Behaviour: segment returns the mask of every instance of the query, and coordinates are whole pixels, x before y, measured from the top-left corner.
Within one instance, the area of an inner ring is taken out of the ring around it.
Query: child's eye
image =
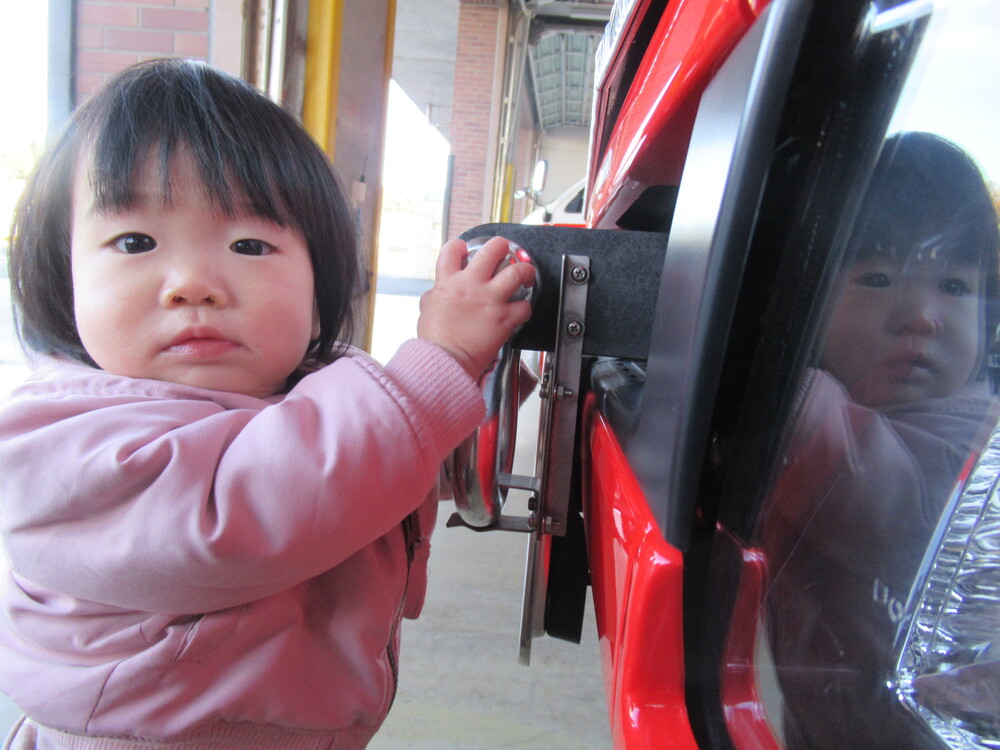
[[[131,254],[137,254],[151,251],[156,248],[157,244],[155,239],[147,235],[139,233],[128,233],[113,239],[111,245],[118,250],[124,253]]]
[[[972,292],[969,284],[962,280],[957,278],[947,278],[941,280],[938,285],[939,290],[944,293],[951,296],[964,296]]]
[[[230,247],[234,253],[253,256],[261,256],[269,254],[275,250],[273,246],[264,241],[256,239],[243,239],[235,241]]]
[[[877,272],[873,272],[862,275],[856,279],[856,283],[865,286],[875,288],[883,288],[891,285],[891,280],[888,274]]]

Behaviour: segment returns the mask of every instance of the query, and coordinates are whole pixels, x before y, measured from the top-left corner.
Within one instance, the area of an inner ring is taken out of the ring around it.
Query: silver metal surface
[[[635,437],[626,453],[662,533],[670,544],[686,550],[696,504],[705,448],[709,441],[709,425],[721,373],[724,348],[732,323],[740,282],[772,153],[772,144],[808,13],[807,0],[773,0],[732,52],[702,95],[690,142],[669,235],[650,346],[643,405]]]
[[[517,410],[521,402],[520,353],[508,342],[503,348],[483,390],[487,403],[487,419],[477,432],[455,450],[445,468],[458,512],[449,519],[448,526],[466,526],[478,531],[495,530],[531,533],[527,556],[520,631],[519,662],[529,664],[532,638],[543,634],[547,580],[545,562],[549,535],[564,536],[567,528],[582,366],[588,291],[590,276],[590,257],[566,254],[562,258],[557,328],[560,333],[552,355],[546,358],[540,391],[539,435],[534,477],[511,474],[517,423]],[[512,517],[503,513],[507,490],[512,488],[532,491],[528,517]]]
[[[494,365],[484,379],[483,393],[486,404],[486,416],[482,425],[456,448],[444,465],[457,511],[457,518],[449,519],[449,525],[464,525],[477,530],[491,528],[520,531],[528,530],[522,519],[503,519],[502,514],[510,484],[503,484],[502,477],[511,477],[513,462],[518,409],[526,393],[522,393],[520,352],[508,341],[501,347]],[[518,244],[508,240],[508,253],[500,265],[531,261]],[[469,260],[493,236],[482,236],[467,240]],[[532,301],[532,288],[520,286],[511,299]]]
[[[1000,748],[1000,427],[994,433],[947,518],[926,573],[915,589],[919,598],[905,638],[897,668],[897,690],[902,700],[952,748]]]
[[[499,481],[502,474],[509,476],[512,469],[520,392],[518,373],[520,355],[508,342],[501,349],[497,361],[484,386],[484,396],[487,408],[485,422],[470,436],[457,447],[446,465],[458,514],[465,525],[478,529],[493,527],[500,521],[508,488]]]
[[[557,330],[562,331],[552,356],[547,360],[542,379],[542,402],[536,470],[539,474],[541,491],[538,497],[537,518],[528,547],[520,631],[519,662],[529,665],[532,638],[544,634],[544,617],[547,581],[545,561],[547,535],[562,536],[566,533],[572,475],[584,340],[583,321],[586,313],[590,260],[587,256],[563,255]],[[578,323],[579,331],[570,332],[569,322]]]

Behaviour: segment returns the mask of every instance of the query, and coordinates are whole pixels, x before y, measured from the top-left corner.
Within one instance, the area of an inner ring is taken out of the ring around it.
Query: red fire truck
[[[539,272],[532,319],[503,350],[489,381],[490,419],[453,458],[456,524],[530,535],[520,653],[527,663],[533,637],[577,638],[589,586],[596,610],[612,733],[617,748],[1000,748],[1000,435],[995,398],[1000,288],[995,182],[1000,166],[997,32],[1000,9],[992,0],[633,0],[617,3],[600,50],[588,179],[586,228],[485,224],[464,236],[504,235]],[[538,460],[530,476],[512,473],[513,431],[526,382],[521,351],[542,352]],[[527,514],[504,509],[511,488],[531,493]]]

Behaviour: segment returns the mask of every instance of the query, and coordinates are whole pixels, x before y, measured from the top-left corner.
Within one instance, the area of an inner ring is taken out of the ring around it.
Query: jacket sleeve
[[[808,373],[807,386],[789,443],[783,468],[768,505],[768,511],[781,517],[787,526],[782,544],[796,544],[800,538],[834,558],[847,560],[860,549],[885,549],[889,539],[898,547],[919,546],[927,541],[975,441],[989,401],[984,397],[960,395],[921,401],[881,411],[864,407],[852,401],[842,386],[828,374],[819,370]]]
[[[279,403],[253,408],[226,408],[213,400],[140,398],[85,391],[16,400],[0,414],[0,511],[7,554],[14,570],[29,580],[77,598],[139,610],[180,614],[211,611],[264,597],[323,573],[388,532],[421,503],[434,484],[441,459],[481,420],[484,405],[475,384],[444,351],[423,341],[406,343],[384,370],[365,357],[344,357],[302,381]]]

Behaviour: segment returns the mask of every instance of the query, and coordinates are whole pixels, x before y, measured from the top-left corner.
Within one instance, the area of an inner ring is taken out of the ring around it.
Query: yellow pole
[[[378,178],[377,187],[372,247],[370,265],[372,273],[371,288],[369,293],[365,337],[365,350],[371,353],[374,322],[374,315],[376,296],[378,260],[378,244],[383,194],[381,177]],[[383,124],[381,135],[380,153],[385,154],[386,123],[388,111],[388,101],[389,85],[392,73],[396,11],[397,5],[396,0],[389,0],[387,12],[383,86]]]
[[[499,221],[505,223],[511,221],[512,195],[513,189],[514,167],[512,163],[508,162],[503,166],[502,191],[500,201]]]
[[[332,160],[334,155],[336,135],[334,114],[337,110],[343,9],[343,0],[314,0],[309,3],[303,111],[303,125]]]

